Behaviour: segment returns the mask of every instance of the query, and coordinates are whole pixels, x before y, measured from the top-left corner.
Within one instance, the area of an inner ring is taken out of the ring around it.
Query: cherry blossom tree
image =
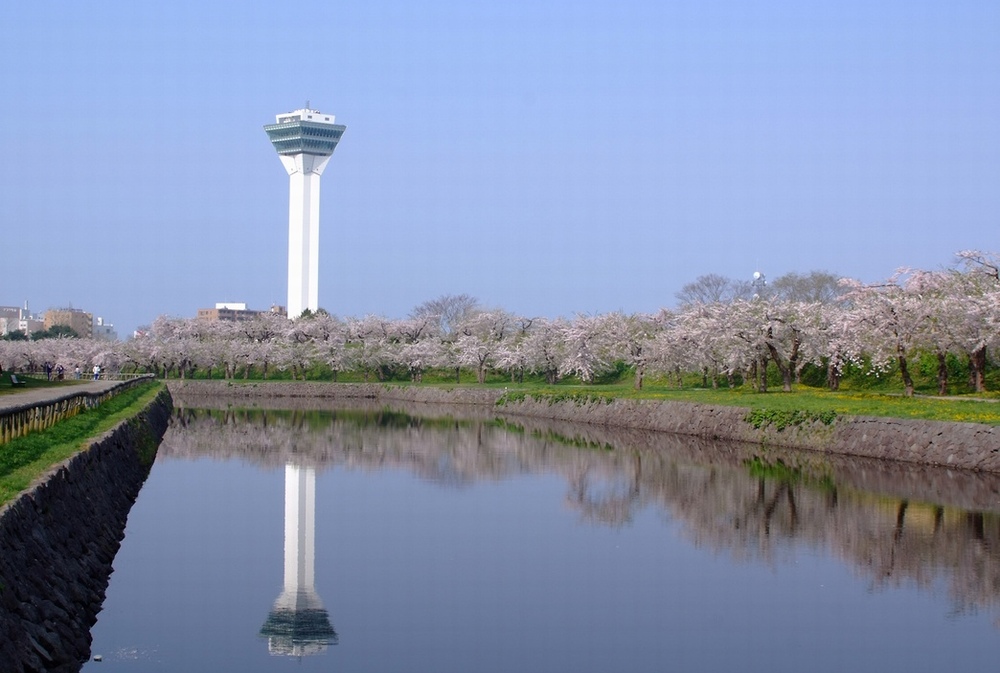
[[[379,380],[385,379],[387,369],[393,364],[389,352],[389,344],[393,329],[390,320],[382,316],[368,315],[363,318],[348,320],[348,326],[350,345],[355,349],[354,358],[362,370],[366,382],[373,371]]]
[[[535,320],[531,318],[517,317],[510,332],[510,336],[502,341],[494,360],[497,369],[510,375],[512,383],[523,383],[525,373],[531,369],[533,364],[532,358],[533,354],[528,343],[528,338]]]
[[[516,322],[515,317],[506,311],[497,309],[477,312],[463,320],[456,330],[459,335],[456,341],[459,362],[463,365],[475,368],[477,375],[477,381],[481,384],[485,382],[487,368],[492,366],[501,350],[504,339],[508,337]]]
[[[987,352],[989,348],[995,349],[1000,341],[1000,254],[968,250],[957,253],[964,269],[960,279],[963,289],[962,294],[969,301],[958,334],[958,340],[968,355],[970,367],[970,382],[977,393],[985,391],[985,371],[987,363]]]
[[[681,388],[683,381],[681,374],[686,367],[702,367],[701,363],[695,365],[699,352],[707,345],[700,341],[695,348],[692,337],[684,322],[684,313],[675,314],[664,308],[654,317],[657,327],[647,347],[649,354],[647,364],[649,372],[675,377],[676,387]],[[713,372],[712,381],[713,387],[717,386],[717,367]],[[703,306],[687,308],[692,314]],[[705,382],[707,386],[707,373],[710,369],[705,365],[706,378]]]
[[[782,301],[773,299],[766,303],[765,345],[782,378],[783,391],[791,392],[793,380],[797,381],[804,365],[808,363],[820,364],[822,349],[821,342],[822,306],[817,302]]]
[[[393,322],[390,332],[390,341],[393,345],[394,359],[408,370],[412,381],[421,382],[424,371],[438,362],[440,353],[439,320],[436,316],[424,315]]]
[[[260,367],[263,378],[267,379],[270,367],[276,356],[276,351],[280,343],[289,338],[293,328],[292,323],[287,317],[271,312],[259,314],[249,321],[239,324],[239,328],[247,343],[245,377],[251,367]],[[328,338],[331,323],[336,324],[335,320],[325,312],[318,312],[302,320],[307,321],[314,332],[318,333],[324,341]]]
[[[948,377],[947,356],[951,353],[961,354],[959,333],[963,325],[963,315],[970,307],[961,282],[960,274],[952,271],[915,271],[908,271],[908,276],[903,284],[903,290],[915,304],[919,304],[922,317],[917,329],[918,347],[932,352],[937,360],[938,393],[943,396],[948,390]]]
[[[564,329],[565,349],[565,356],[560,365],[560,375],[576,375],[583,383],[593,383],[596,376],[611,369],[613,359],[607,336],[603,331],[604,321],[602,316],[579,315]]]
[[[349,329],[347,324],[331,314],[322,313],[311,318],[310,333],[317,358],[331,369],[332,380],[336,381],[340,372],[353,368],[356,362],[352,359],[353,351],[348,347]],[[285,338],[283,333],[277,338]]]
[[[909,368],[909,359],[920,346],[923,335],[922,322],[927,319],[926,307],[916,292],[907,292],[900,283],[901,271],[883,283],[878,285],[864,285],[858,281],[850,280],[845,281],[846,297],[851,306],[848,319],[850,327],[859,337],[855,344],[863,350],[853,355],[857,358],[868,355],[876,371],[885,371],[889,362],[896,361],[904,384],[904,393],[907,397],[914,395],[914,383]]]
[[[665,331],[660,348],[665,355],[665,366],[672,366],[680,385],[680,370],[688,368],[703,374],[703,385],[707,385],[709,377],[713,388],[717,387],[717,378],[720,373],[725,374],[731,388],[734,384],[734,375],[744,368],[730,333],[729,310],[728,304],[715,302],[688,306],[677,317],[674,330]],[[676,331],[676,337],[671,333]]]
[[[821,361],[825,363],[827,387],[832,391],[838,391],[846,367],[850,364],[861,366],[863,349],[846,304],[842,300],[831,304],[825,305],[821,314],[817,338],[817,345]]]
[[[623,361],[634,370],[634,387],[637,391],[642,388],[647,366],[652,355],[651,345],[659,329],[658,323],[652,315],[640,313],[628,315],[618,312],[614,312],[600,317],[597,328],[603,335],[604,340],[608,345],[608,356],[611,361]]]
[[[11,341],[3,340],[0,343],[0,367],[6,371],[15,371],[27,368],[32,356],[29,351],[31,342],[26,340]]]
[[[524,331],[523,337],[519,342],[519,357],[526,371],[544,376],[547,383],[552,385],[558,382],[561,364],[566,356],[565,334],[568,327],[567,321],[562,318],[553,319],[537,318],[532,321],[530,329]]]

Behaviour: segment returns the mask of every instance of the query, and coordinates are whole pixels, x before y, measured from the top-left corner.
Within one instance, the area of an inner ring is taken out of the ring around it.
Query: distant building
[[[17,329],[24,332],[27,336],[37,332],[44,330],[44,321],[33,316],[28,318],[23,318],[18,321]]]
[[[93,326],[93,338],[114,341],[118,341],[118,336],[114,328],[114,325],[110,323],[105,323],[103,317],[97,317]]]
[[[70,327],[80,338],[91,338],[93,335],[93,315],[80,309],[66,308],[61,309],[49,309],[45,314],[43,328],[48,330],[55,326],[61,325]]]
[[[269,313],[287,316],[285,307],[274,305],[267,311],[263,311],[247,309],[245,303],[239,302],[217,302],[214,308],[198,309],[196,318],[213,321],[229,321],[238,322],[251,320],[259,315]]]
[[[18,324],[20,319],[21,311],[19,307],[0,306],[0,335],[5,335],[18,329]]]
[[[32,314],[31,314],[26,301],[24,307],[0,306],[0,336],[19,330],[28,335],[43,329],[43,321]]]

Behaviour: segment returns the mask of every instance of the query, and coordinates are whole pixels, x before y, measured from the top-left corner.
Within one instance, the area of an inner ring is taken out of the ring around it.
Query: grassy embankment
[[[509,377],[494,372],[488,373],[485,387],[507,389],[506,400],[511,401],[526,395],[553,400],[601,400],[617,398],[662,400],[745,407],[755,410],[757,419],[796,422],[795,414],[809,418],[830,419],[840,415],[852,415],[905,418],[1000,425],[1000,392],[1000,367],[991,364],[986,373],[986,393],[970,392],[968,366],[959,359],[949,355],[949,382],[946,396],[938,396],[937,359],[926,355],[914,359],[911,368],[917,395],[909,399],[902,395],[904,386],[897,368],[892,367],[876,376],[867,367],[847,366],[838,392],[825,388],[825,368],[808,365],[791,393],[781,392],[781,382],[774,367],[768,368],[768,393],[757,392],[751,384],[736,377],[735,387],[730,388],[723,376],[718,378],[716,389],[711,386],[710,379],[697,373],[685,373],[679,385],[675,377],[665,378],[647,377],[641,390],[633,390],[633,371],[621,363],[594,383],[583,384],[573,377],[567,377],[553,385],[546,384],[541,376],[525,375],[523,382],[513,383]],[[270,370],[265,378],[257,368],[242,372],[230,383],[299,380],[379,383],[394,386],[419,385],[449,388],[478,386],[474,371],[463,368],[456,382],[454,370],[428,369],[423,374],[421,383],[411,384],[408,372],[398,369],[333,372],[323,365],[315,365],[295,378],[290,371]],[[200,370],[187,377],[196,380],[222,379],[220,371]]]
[[[87,446],[89,441],[99,436],[140,411],[152,401],[163,387],[162,383],[151,382],[137,386],[119,394],[95,408],[86,410],[43,431],[29,434],[0,445],[0,504],[8,502],[29,486],[36,478],[51,467],[65,460]]]
[[[835,392],[798,385],[791,394],[778,391],[759,393],[742,387],[734,389],[674,388],[664,385],[647,385],[637,392],[629,384],[619,383],[596,386],[568,385],[562,386],[528,385],[510,386],[500,403],[526,397],[540,400],[609,401],[615,398],[672,401],[713,405],[746,407],[763,415],[772,414],[775,419],[792,418],[796,412],[812,418],[832,418],[845,415],[919,419],[1000,425],[1000,404],[990,400],[968,399],[948,399],[922,396],[906,398],[898,394],[868,391],[847,391]]]
[[[790,393],[780,391],[780,383],[763,394],[746,384],[731,389],[724,385],[714,389],[700,386],[700,379],[689,377],[679,389],[673,381],[648,379],[641,390],[635,390],[627,372],[619,379],[584,385],[570,378],[553,385],[527,378],[521,383],[512,383],[509,378],[493,376],[480,386],[470,375],[463,376],[461,383],[456,383],[452,377],[428,375],[421,384],[398,379],[378,382],[373,376],[368,382],[391,386],[422,386],[452,389],[484,387],[504,391],[500,404],[527,398],[555,402],[567,400],[581,403],[617,399],[662,400],[712,405],[745,407],[754,411],[756,418],[766,422],[795,422],[809,418],[829,421],[838,416],[867,416],[979,423],[1000,426],[1000,397],[995,393],[958,395],[943,397],[924,392],[907,399],[891,380],[876,388],[847,385],[837,392],[798,383]],[[363,382],[361,376],[342,376],[338,379],[344,383]],[[315,376],[310,381],[330,381],[331,377]],[[288,378],[271,377],[271,381],[288,381]],[[232,385],[244,383],[244,379],[233,379]],[[262,378],[252,378],[246,382],[260,383]]]

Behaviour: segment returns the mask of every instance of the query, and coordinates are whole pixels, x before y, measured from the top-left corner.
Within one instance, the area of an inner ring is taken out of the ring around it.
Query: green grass
[[[980,423],[1000,426],[1000,403],[970,399],[944,399],[933,397],[906,398],[894,393],[855,391],[832,392],[824,389],[799,386],[791,393],[776,391],[761,394],[745,387],[733,389],[674,388],[654,383],[645,385],[641,391],[635,391],[629,383],[600,385],[528,385],[510,386],[498,404],[529,398],[554,402],[568,399],[583,403],[616,399],[631,399],[673,401],[713,405],[745,407],[755,412],[748,417],[748,422],[762,424],[768,422],[786,426],[805,419],[816,419],[828,424],[837,416],[869,416]]]
[[[84,411],[43,431],[32,433],[0,445],[0,504],[6,503],[28,487],[37,477],[53,466],[67,459],[83,448],[89,440],[101,435],[137,413],[152,401],[163,387],[163,383],[146,383],[125,391],[106,401],[98,407]]]
[[[828,424],[837,416],[868,416],[979,423],[1000,426],[1000,403],[995,393],[957,398],[942,398],[935,395],[919,395],[907,399],[894,387],[882,390],[846,388],[834,393],[825,388],[796,384],[792,393],[782,392],[778,386],[765,393],[756,392],[748,384],[731,389],[722,385],[717,389],[697,387],[701,377],[686,377],[683,388],[678,389],[672,383],[648,378],[642,390],[636,391],[629,376],[624,376],[618,383],[582,384],[570,379],[551,386],[537,380],[514,385],[508,377],[490,376],[484,385],[476,384],[473,377],[460,383],[426,376],[423,383],[416,384],[405,381],[383,382],[388,386],[397,387],[418,386],[448,389],[485,388],[505,391],[497,404],[502,405],[528,399],[552,403],[570,401],[581,405],[598,402],[607,403],[615,399],[661,400],[747,408],[756,412],[747,419],[752,424],[762,424],[767,421],[785,427],[807,420],[815,419]],[[241,378],[233,381],[234,386],[242,383]],[[342,378],[341,383],[356,382]]]
[[[71,387],[87,381],[85,379],[77,380],[71,378],[60,381],[55,380],[51,381],[47,381],[44,374],[36,374],[30,375],[16,374],[19,380],[25,381],[25,385],[15,387],[10,384],[10,373],[5,371],[0,377],[0,396],[5,395],[12,394],[38,388],[48,388]]]
[[[864,367],[849,367],[836,393],[824,388],[825,369],[807,366],[803,374],[803,383],[795,385],[792,393],[782,393],[775,368],[769,368],[769,393],[758,393],[748,383],[730,389],[720,377],[720,388],[703,387],[702,374],[690,372],[683,374],[682,388],[678,389],[675,381],[648,377],[642,390],[633,390],[632,371],[622,365],[595,384],[582,384],[572,377],[553,385],[546,384],[541,376],[526,375],[523,383],[512,383],[510,376],[490,371],[484,385],[476,384],[474,371],[462,369],[460,383],[455,382],[453,370],[432,369],[425,372],[422,383],[413,384],[401,373],[381,382],[372,372],[367,382],[400,387],[414,385],[453,389],[484,388],[506,390],[500,404],[526,398],[545,399],[552,403],[568,400],[580,404],[623,399],[671,400],[694,403],[745,407],[759,412],[747,419],[751,424],[766,421],[786,427],[810,419],[829,422],[838,415],[853,415],[980,423],[1000,426],[1000,393],[992,391],[1000,390],[1000,367],[990,367],[985,381],[990,392],[975,394],[968,391],[967,374],[956,364],[948,390],[953,399],[937,396],[933,372],[926,366],[915,367],[917,397],[907,399],[901,395],[903,387],[897,371],[892,370],[881,376],[868,375]],[[308,381],[332,381],[331,372],[320,365],[309,370]],[[364,381],[363,374],[356,372],[339,372],[338,382],[348,383]],[[269,380],[289,380],[290,372],[269,375]],[[249,382],[260,382],[260,376],[252,373]],[[243,383],[243,378],[236,378],[232,384]]]

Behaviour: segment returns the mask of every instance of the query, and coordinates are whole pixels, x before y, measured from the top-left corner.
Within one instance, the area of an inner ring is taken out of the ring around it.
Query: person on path
[[[101,369],[99,365],[95,364],[93,368],[93,380],[97,381],[98,379],[99,381]]]

